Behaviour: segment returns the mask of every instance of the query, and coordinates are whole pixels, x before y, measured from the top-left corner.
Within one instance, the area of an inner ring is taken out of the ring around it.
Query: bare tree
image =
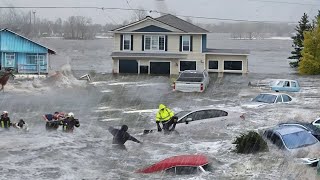
[[[90,30],[92,25],[92,20],[89,18],[81,16],[70,16],[67,21],[65,21],[63,26],[64,32],[64,37],[68,39],[91,39],[93,38],[95,34]]]
[[[137,10],[134,10],[134,12],[131,19],[132,22],[141,20],[145,18],[147,15],[148,17],[148,15],[147,11],[140,6],[139,6]]]

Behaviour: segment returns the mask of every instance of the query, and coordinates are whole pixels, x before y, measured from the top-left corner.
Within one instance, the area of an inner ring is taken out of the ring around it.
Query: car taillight
[[[203,84],[201,84],[200,89],[200,91],[203,91],[204,89]]]
[[[173,90],[175,90],[176,86],[175,81],[173,84]]]

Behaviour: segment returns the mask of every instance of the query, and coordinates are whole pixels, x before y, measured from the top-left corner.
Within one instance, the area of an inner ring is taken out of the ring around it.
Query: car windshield
[[[182,118],[183,116],[191,112],[192,111],[182,111],[174,115],[178,117],[178,119]]]
[[[283,135],[283,140],[286,146],[290,149],[294,149],[302,147],[304,147],[317,143],[318,141],[315,137],[306,131],[302,131],[298,132],[289,134]]]
[[[268,94],[261,94],[259,95],[251,101],[256,102],[270,103],[274,103],[275,100],[277,96],[276,95]]]
[[[199,78],[203,78],[203,73],[183,73],[179,76],[185,78],[196,78],[194,77]]]

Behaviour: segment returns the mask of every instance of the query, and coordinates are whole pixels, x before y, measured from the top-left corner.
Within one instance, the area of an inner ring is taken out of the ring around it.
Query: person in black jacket
[[[79,120],[74,118],[74,114],[71,112],[69,113],[68,113],[66,118],[60,121],[60,125],[62,125],[62,131],[65,132],[73,132],[75,126],[76,127],[80,127],[80,123]]]
[[[0,127],[3,128],[9,129],[9,128],[12,124],[8,115],[8,112],[7,111],[3,111],[3,112],[0,119]]]
[[[142,144],[142,142],[138,140],[134,137],[130,135],[127,131],[128,130],[128,126],[126,125],[122,125],[121,129],[116,129],[112,127],[109,127],[108,130],[114,137],[113,138],[112,144],[117,146],[117,147],[121,149],[126,150],[126,149],[125,145],[124,145],[127,140],[129,140]]]

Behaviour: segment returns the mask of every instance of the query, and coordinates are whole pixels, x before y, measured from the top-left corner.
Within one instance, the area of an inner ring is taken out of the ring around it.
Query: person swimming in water
[[[142,144],[142,142],[138,140],[134,137],[130,135],[127,131],[128,130],[128,126],[126,125],[122,125],[121,129],[116,129],[112,127],[109,127],[108,130],[113,136],[113,139],[112,144],[116,147],[120,149],[127,150],[124,144],[128,140],[134,141],[134,142]]]

